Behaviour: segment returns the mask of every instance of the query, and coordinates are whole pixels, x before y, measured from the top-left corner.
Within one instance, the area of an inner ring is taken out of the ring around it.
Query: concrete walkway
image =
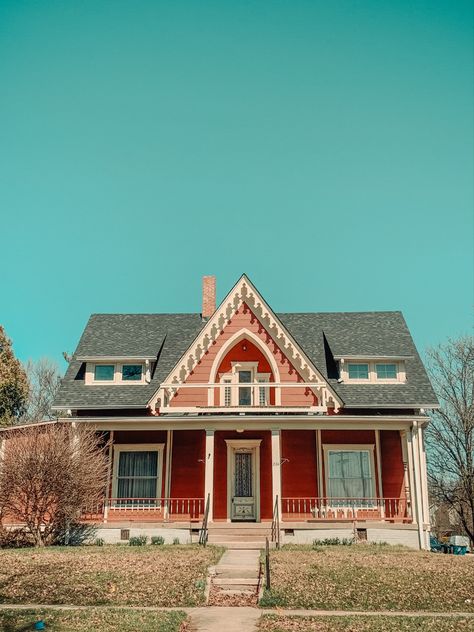
[[[260,554],[260,550],[250,549],[227,549],[222,556],[218,563],[214,568],[211,578],[211,586],[215,588],[223,596],[229,595],[232,596],[240,594],[245,595],[256,596],[258,586],[260,566],[259,562]]]

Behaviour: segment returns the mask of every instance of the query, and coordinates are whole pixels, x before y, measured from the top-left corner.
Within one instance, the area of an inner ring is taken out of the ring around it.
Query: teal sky
[[[474,295],[474,251],[473,6],[471,1],[319,1],[93,0],[0,0],[0,318],[21,360],[49,356],[59,361],[63,350],[73,351],[90,312],[149,312],[200,311],[201,275],[216,273],[220,299],[245,271],[276,311],[403,310],[419,349],[472,330]]]

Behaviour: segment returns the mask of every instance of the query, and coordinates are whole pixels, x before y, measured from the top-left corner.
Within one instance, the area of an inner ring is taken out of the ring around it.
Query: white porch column
[[[423,513],[422,492],[420,472],[419,447],[418,444],[418,434],[419,430],[417,421],[414,421],[412,431],[408,433],[407,438],[408,439],[409,467],[413,473],[413,485],[412,502],[415,510],[414,513],[418,527],[419,545],[421,549],[425,549],[426,545],[423,528]]]
[[[424,441],[424,430],[419,426],[418,442],[419,450],[420,474],[421,491],[422,501],[422,511],[424,524],[430,524],[428,488],[427,466],[426,461],[426,455]],[[425,536],[426,548],[429,549],[429,535],[428,531],[425,531]]]
[[[205,451],[205,477],[204,500],[205,504],[209,495],[210,502],[209,507],[208,521],[212,523],[213,517],[213,495],[214,463],[214,430],[206,430]]]
[[[171,483],[171,468],[172,452],[173,430],[167,430],[166,447],[166,456],[165,477],[164,494],[165,498],[164,503],[164,507],[165,519],[168,519],[169,515],[169,511]]]
[[[321,430],[317,428],[316,433],[316,438],[317,460],[317,495],[321,500],[324,495],[323,480],[323,460],[322,439]]]
[[[271,445],[272,451],[272,484],[273,508],[278,495],[278,510],[280,519],[281,521],[281,510],[282,506],[281,491],[281,431],[278,429],[272,429]]]
[[[109,508],[111,493],[111,477],[113,456],[114,430],[111,430],[109,437],[108,460],[107,467],[106,490],[104,508],[104,523],[107,523],[108,519]]]

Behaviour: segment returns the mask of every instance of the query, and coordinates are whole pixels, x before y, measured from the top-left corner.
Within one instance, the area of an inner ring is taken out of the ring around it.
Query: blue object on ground
[[[445,546],[439,542],[435,536],[430,536],[430,548],[431,552],[445,552]]]
[[[37,630],[45,630],[45,624],[43,620],[38,620],[34,625],[34,629]]]

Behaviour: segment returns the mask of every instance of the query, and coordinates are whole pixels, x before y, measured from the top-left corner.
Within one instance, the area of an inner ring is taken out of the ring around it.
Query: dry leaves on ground
[[[385,616],[369,617],[291,617],[268,615],[260,619],[258,628],[259,632],[474,632],[474,620],[460,617],[449,618],[419,617],[389,617]]]
[[[271,553],[272,591],[266,594],[261,605],[301,608],[371,610],[415,610],[438,611],[474,611],[474,559],[464,556],[451,556],[411,550],[401,547],[377,547],[360,545],[351,547],[333,546],[313,550],[309,547],[288,547]]]
[[[111,604],[117,605],[192,606],[204,603],[204,594],[208,566],[217,562],[222,551],[213,547],[204,548],[195,546],[145,547],[107,546],[101,547],[54,548],[0,551],[0,603],[32,603],[90,605]]]

